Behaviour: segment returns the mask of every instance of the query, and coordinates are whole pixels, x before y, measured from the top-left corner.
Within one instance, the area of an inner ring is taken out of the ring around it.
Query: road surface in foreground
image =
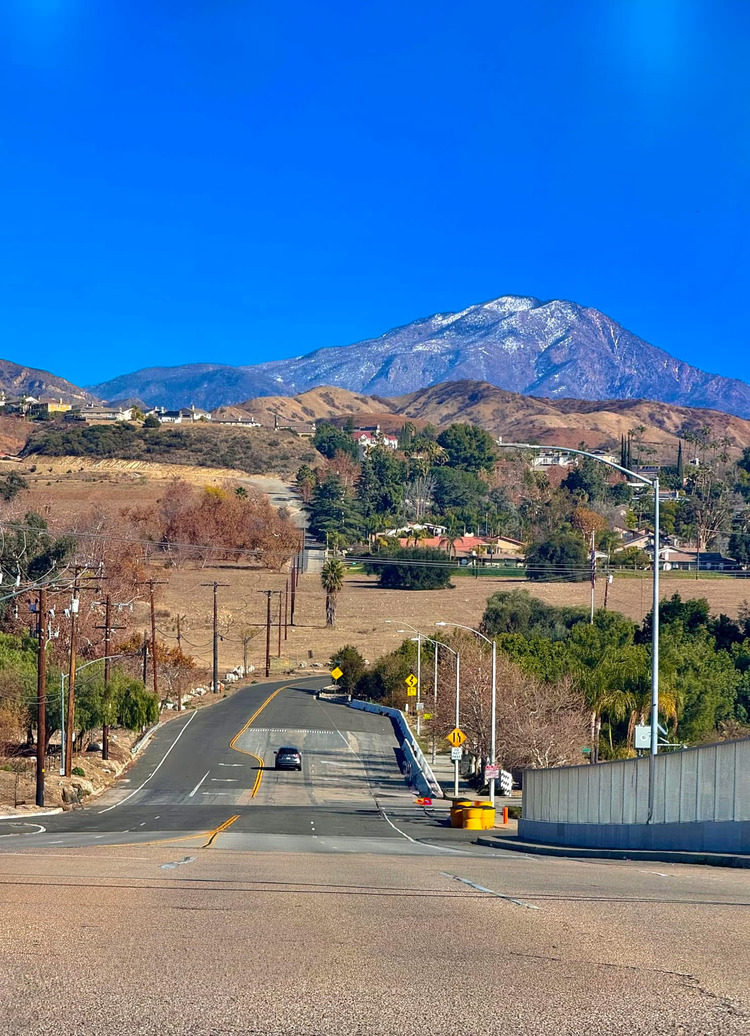
[[[396,742],[388,720],[315,700],[314,684],[254,686],[206,710],[176,718],[162,727],[124,783],[87,809],[21,826],[0,823],[0,983],[4,1034],[192,1034],[196,1036],[454,1033],[578,1034],[583,1033],[747,1034],[750,1030],[750,877],[747,872],[673,865],[562,860],[481,849],[415,805],[400,779]],[[304,751],[303,774],[270,770],[276,746],[295,743]]]

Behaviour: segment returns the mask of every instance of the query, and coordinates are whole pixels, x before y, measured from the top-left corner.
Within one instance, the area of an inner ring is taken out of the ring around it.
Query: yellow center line
[[[251,798],[255,797],[259,789],[263,773],[264,762],[262,758],[254,753],[239,747],[236,743],[270,702],[283,690],[292,686],[299,681],[294,681],[278,688],[268,696],[268,698],[260,705],[230,742],[229,747],[237,751],[250,756],[256,759],[259,765],[254,784],[251,790]]]
[[[201,848],[209,848],[212,844],[219,834],[223,833],[239,819],[239,814],[235,814],[224,822],[211,832],[209,838]]]
[[[190,835],[184,835],[146,841],[136,841],[125,843],[104,843],[100,842],[93,844],[88,848],[142,847],[146,846],[161,845],[198,839],[208,839],[200,848],[208,848],[217,836],[228,828],[239,818],[239,814],[235,814],[216,828]]]

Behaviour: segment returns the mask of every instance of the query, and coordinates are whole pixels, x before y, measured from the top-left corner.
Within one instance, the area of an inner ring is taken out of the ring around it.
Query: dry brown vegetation
[[[349,416],[366,424],[379,423],[384,431],[396,431],[409,419],[419,426],[430,423],[440,428],[454,422],[472,422],[510,441],[554,442],[573,448],[583,441],[592,447],[604,443],[617,444],[634,426],[645,426],[644,439],[669,452],[670,463],[679,437],[686,430],[696,431],[707,426],[710,439],[729,438],[736,450],[750,444],[750,421],[723,412],[644,400],[617,400],[591,401],[567,399],[553,400],[520,395],[483,382],[461,381],[441,383],[400,397],[366,396],[326,385],[292,397],[255,398],[231,410],[237,413],[250,413],[270,428],[277,413],[285,420],[297,421],[330,418],[338,422]]]

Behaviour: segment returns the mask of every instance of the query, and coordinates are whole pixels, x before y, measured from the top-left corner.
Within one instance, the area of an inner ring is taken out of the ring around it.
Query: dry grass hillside
[[[685,429],[696,432],[708,426],[711,438],[728,437],[737,449],[750,444],[750,421],[718,411],[686,407],[645,400],[621,400],[587,401],[570,399],[552,400],[518,395],[481,382],[451,382],[388,400],[395,412],[431,422],[438,427],[460,420],[479,424],[508,440],[549,442],[555,441],[572,447],[582,440],[592,447],[604,443],[617,444],[628,430],[638,425],[645,426],[644,439],[657,444],[674,445]]]
[[[349,415],[363,423],[378,423],[386,431],[397,431],[408,419],[420,427],[428,422],[439,428],[456,421],[473,422],[508,440],[552,442],[574,447],[583,440],[588,446],[617,445],[628,430],[640,425],[645,427],[644,440],[670,451],[675,450],[678,437],[687,430],[696,432],[708,426],[710,438],[729,438],[737,450],[750,444],[750,421],[723,412],[674,405],[646,400],[618,400],[590,401],[570,399],[552,400],[520,395],[483,382],[457,381],[443,383],[402,396],[389,398],[357,394],[337,387],[321,386],[295,397],[268,397],[249,400],[239,407],[224,408],[216,413],[252,414],[262,425],[273,426],[275,413],[284,421],[305,422],[325,418],[340,422]]]
[[[275,415],[283,422],[303,423],[323,418],[342,417],[358,414],[368,414],[389,409],[387,402],[374,397],[358,394],[337,387],[324,386],[314,388],[295,397],[277,396],[259,397],[235,406],[223,407],[214,412],[216,416],[251,416],[265,427],[273,427]]]

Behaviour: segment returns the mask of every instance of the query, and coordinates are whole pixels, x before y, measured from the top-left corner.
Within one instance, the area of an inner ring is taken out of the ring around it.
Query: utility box
[[[650,725],[636,725],[634,733],[634,746],[636,750],[647,750],[651,748],[651,729]]]

